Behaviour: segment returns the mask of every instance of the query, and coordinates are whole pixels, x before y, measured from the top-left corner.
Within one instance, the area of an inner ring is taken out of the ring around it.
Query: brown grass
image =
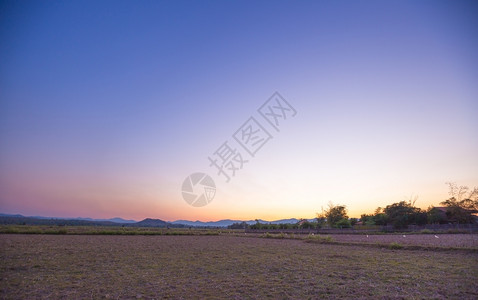
[[[404,234],[393,234],[371,235],[368,236],[363,234],[357,235],[338,234],[333,236],[334,240],[338,242],[369,243],[385,244],[396,243],[404,245],[417,246],[442,247],[464,248],[473,249],[478,249],[478,234],[436,234],[438,235],[430,234]]]
[[[135,298],[165,298],[178,299],[201,298],[253,299],[269,298],[274,299],[295,298],[433,298],[476,299],[478,295],[478,254],[455,251],[436,251],[394,250],[384,248],[314,243],[305,243],[301,240],[285,239],[240,238],[232,236],[140,236],[62,235],[10,235],[0,235],[0,297],[7,299],[24,299],[47,298],[57,299],[98,298],[126,299]]]

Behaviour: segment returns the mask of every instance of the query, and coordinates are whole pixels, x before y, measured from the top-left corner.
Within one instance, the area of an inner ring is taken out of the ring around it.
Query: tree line
[[[439,203],[444,207],[437,207],[431,206],[425,210],[415,207],[416,198],[413,200],[403,201],[389,205],[384,208],[378,207],[373,214],[368,215],[366,214],[361,215],[362,224],[367,225],[392,225],[396,228],[405,228],[409,225],[442,224],[452,223],[463,224],[477,223],[478,203],[478,187],[471,190],[466,186],[457,186],[456,183],[447,183],[449,187],[449,193],[451,197]]]
[[[424,210],[415,206],[416,198],[406,201],[402,201],[388,205],[384,208],[378,207],[373,214],[362,214],[360,219],[352,218],[348,217],[347,207],[344,205],[335,205],[331,202],[326,209],[319,213],[314,221],[302,219],[295,224],[264,224],[256,220],[256,224],[250,225],[243,223],[232,224],[229,228],[274,229],[314,229],[326,227],[333,228],[349,228],[357,224],[370,226],[375,225],[385,226],[390,225],[396,228],[406,228],[410,225],[441,224],[455,223],[462,224],[478,223],[478,187],[471,190],[466,186],[459,186],[455,183],[446,183],[449,187],[449,193],[451,197],[439,203],[444,207],[438,207],[430,206],[428,209]]]

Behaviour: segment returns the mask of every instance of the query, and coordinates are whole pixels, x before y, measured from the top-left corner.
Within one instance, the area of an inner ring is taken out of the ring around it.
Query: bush
[[[292,224],[282,223],[280,224],[279,225],[279,229],[290,229],[292,228]]]
[[[208,231],[203,235],[220,235],[220,230],[219,232],[217,231]]]
[[[302,229],[313,229],[317,228],[318,224],[315,222],[310,222],[307,220],[302,220],[298,223],[300,223],[299,227]]]
[[[403,249],[403,245],[400,244],[395,242],[392,242],[389,246],[390,249],[394,250]]]
[[[17,228],[8,227],[6,228],[2,228],[0,232],[1,233],[11,233],[15,234],[20,233],[20,230]]]
[[[268,238],[282,239],[286,237],[284,233],[274,234],[266,233],[262,235],[259,237]]]
[[[311,242],[324,243],[328,243],[333,242],[333,238],[330,236],[326,236],[310,234],[307,238],[307,241]]]
[[[344,218],[340,220],[335,224],[335,227],[340,228],[350,228],[351,226],[351,222],[347,219]]]

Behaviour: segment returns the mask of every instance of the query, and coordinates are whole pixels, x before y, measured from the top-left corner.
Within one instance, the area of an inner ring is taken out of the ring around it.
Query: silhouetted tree
[[[249,227],[249,225],[247,225],[247,223],[243,221],[244,222],[238,223],[234,223],[228,226],[229,229],[244,229]]]
[[[318,228],[322,228],[327,222],[327,216],[326,218],[325,213],[323,209],[323,207],[321,213],[317,213],[316,222],[317,220],[317,226]]]
[[[387,206],[384,210],[387,219],[387,223],[391,224],[396,228],[405,228],[412,224],[417,224],[419,225],[426,224],[427,218],[426,213],[419,208],[413,206],[411,202],[403,201]]]
[[[357,218],[350,218],[350,222],[351,226],[352,226],[356,225],[359,221],[359,219]]]
[[[336,226],[338,222],[344,219],[348,221],[348,219],[347,210],[345,205],[334,205],[331,203],[329,203],[329,206],[327,210],[325,210],[324,214],[327,219],[327,223],[331,226]]]
[[[478,189],[476,186],[472,191],[466,186],[460,186],[458,187],[456,183],[452,182],[448,182],[450,198],[440,203],[441,204],[446,206],[447,210],[446,214],[449,220],[459,223],[472,223],[476,222],[476,217],[472,215],[478,212]]]
[[[311,222],[305,219],[302,219],[298,222],[299,228],[304,229],[313,229],[317,227],[317,223],[313,222]]]

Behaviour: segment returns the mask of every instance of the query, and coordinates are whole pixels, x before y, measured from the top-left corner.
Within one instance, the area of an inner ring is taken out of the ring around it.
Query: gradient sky
[[[0,212],[59,217],[129,218],[139,220],[149,217],[171,221],[178,219],[199,220],[312,217],[330,202],[347,205],[351,217],[372,212],[375,208],[418,196],[417,205],[424,208],[448,198],[447,180],[470,186],[478,186],[478,3],[473,1],[0,1]],[[282,124],[279,133],[272,130],[273,138],[228,183],[210,166],[207,158],[241,126],[277,90],[297,111],[297,115]],[[199,208],[191,207],[181,198],[181,184],[193,172],[206,172],[216,181],[217,195],[209,205]]]

